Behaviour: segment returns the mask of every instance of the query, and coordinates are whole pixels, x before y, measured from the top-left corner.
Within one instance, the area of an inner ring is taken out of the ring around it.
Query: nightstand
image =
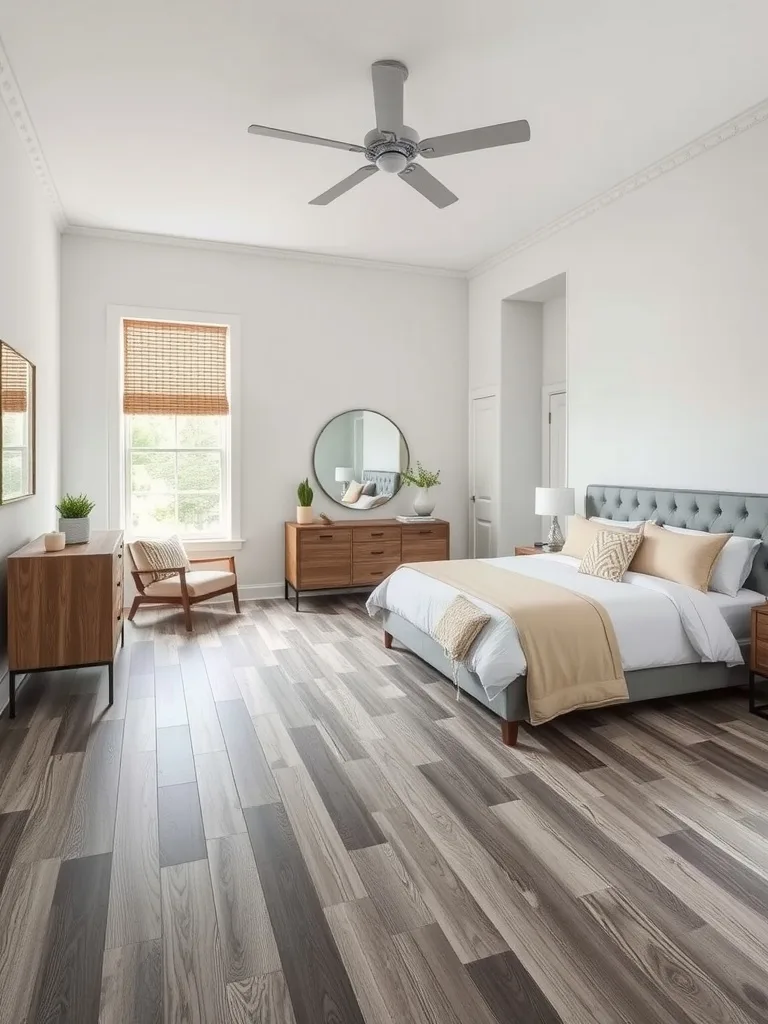
[[[515,556],[535,555],[539,554],[548,553],[544,547],[537,547],[532,545],[530,546],[516,546],[514,550]],[[768,661],[768,656],[766,660]]]
[[[751,627],[751,644],[749,672],[749,711],[761,717],[768,718],[768,703],[756,704],[756,674],[768,680],[768,602],[752,608]]]

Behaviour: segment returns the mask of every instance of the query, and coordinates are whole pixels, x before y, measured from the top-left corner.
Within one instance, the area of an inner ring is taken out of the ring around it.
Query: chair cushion
[[[187,588],[191,597],[198,597],[234,586],[237,581],[236,574],[224,571],[206,570],[194,570],[186,573]],[[181,598],[180,577],[176,576],[152,583],[145,587],[145,595],[153,597],[170,597]]]
[[[174,573],[161,571],[171,569],[190,568],[190,564],[183,547],[178,537],[174,535],[164,540],[139,540],[132,542],[129,546],[130,552],[138,571],[143,572],[151,572],[150,583],[156,582],[173,577]],[[146,582],[146,577],[142,576],[143,581]]]

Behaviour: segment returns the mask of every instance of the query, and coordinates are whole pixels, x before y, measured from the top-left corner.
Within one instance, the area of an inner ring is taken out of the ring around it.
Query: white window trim
[[[224,553],[239,550],[245,541],[241,538],[241,462],[240,389],[241,317],[232,314],[132,306],[108,305],[106,313],[108,413],[108,476],[109,480],[108,519],[110,529],[125,530],[125,504],[124,481],[125,450],[124,421],[122,409],[123,365],[122,321],[126,319],[153,320],[224,325],[229,329],[229,359],[228,363],[230,410],[230,425],[228,491],[230,518],[230,536],[225,538],[202,538],[183,541],[186,549],[198,553]]]

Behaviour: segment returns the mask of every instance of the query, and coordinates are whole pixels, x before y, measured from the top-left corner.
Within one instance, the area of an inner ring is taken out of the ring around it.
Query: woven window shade
[[[225,415],[229,413],[227,390],[227,328],[223,326],[133,320],[125,319],[123,323],[124,349],[124,388],[123,409],[126,414],[197,415]]]
[[[3,412],[26,412],[28,407],[28,393],[30,385],[29,374],[29,363],[21,356],[6,345],[2,345],[0,356],[0,406]]]

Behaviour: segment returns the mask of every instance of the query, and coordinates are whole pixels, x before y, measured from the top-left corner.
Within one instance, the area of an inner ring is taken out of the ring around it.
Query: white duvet
[[[716,604],[706,594],[682,585],[636,573],[627,573],[619,584],[578,573],[579,560],[562,555],[544,554],[535,556],[507,557],[487,560],[498,567],[557,584],[597,600],[607,610],[615,629],[624,670],[628,671],[700,662],[724,662],[730,666],[744,663],[739,646]],[[388,609],[430,636],[443,612],[459,592],[454,588],[409,568],[399,568],[372,592],[366,606],[372,618]],[[511,682],[526,671],[526,662],[513,621],[500,610],[474,597],[470,599],[492,616],[470,652],[466,667],[477,675],[491,700]]]

